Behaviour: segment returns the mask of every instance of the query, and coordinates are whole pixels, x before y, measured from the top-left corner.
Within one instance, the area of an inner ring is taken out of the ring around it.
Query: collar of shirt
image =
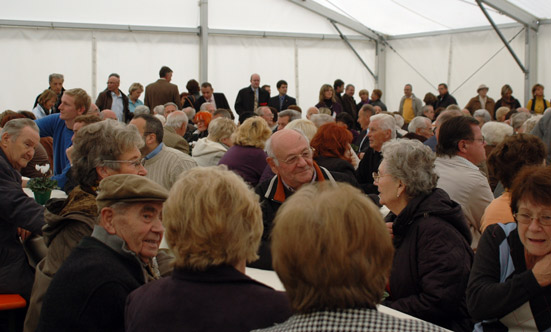
[[[456,155],[457,160],[458,160],[463,163],[470,168],[478,170],[479,169],[478,166],[477,166],[465,158],[464,157],[458,156]]]
[[[163,145],[162,141],[156,148],[147,155],[145,157],[146,160],[148,160],[154,157],[162,150]]]

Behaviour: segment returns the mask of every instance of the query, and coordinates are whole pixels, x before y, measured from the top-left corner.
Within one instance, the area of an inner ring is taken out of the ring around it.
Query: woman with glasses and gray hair
[[[450,199],[445,191],[436,187],[438,177],[434,170],[434,162],[436,157],[429,147],[417,140],[390,140],[382,146],[383,159],[377,172],[373,173],[374,183],[378,188],[380,204],[385,205],[390,211],[386,219],[389,230],[393,237],[395,253],[389,280],[389,296],[382,304],[453,331],[464,331],[473,330],[467,311],[465,294],[473,253],[470,247],[471,235],[460,205]]]
[[[516,222],[504,224],[500,223],[488,226],[482,235],[478,246],[467,289],[467,302],[470,315],[478,322],[475,326],[475,331],[551,331],[551,286],[551,168],[541,165],[532,165],[522,169],[512,182],[510,208]]]
[[[114,121],[102,121],[87,125],[78,130],[73,139],[72,164],[72,176],[78,185],[69,194],[65,200],[52,200],[46,205],[45,216],[46,225],[43,229],[43,236],[47,252],[45,257],[37,264],[34,284],[25,323],[25,331],[35,331],[37,326],[42,304],[43,297],[54,275],[73,249],[83,237],[90,235],[97,222],[98,213],[96,205],[97,187],[102,179],[115,174],[136,174],[144,176],[148,173],[142,165],[140,149],[144,143],[141,136],[135,127]]]

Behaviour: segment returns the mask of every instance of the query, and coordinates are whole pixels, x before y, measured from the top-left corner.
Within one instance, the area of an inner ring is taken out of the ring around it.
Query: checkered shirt
[[[326,311],[322,311],[306,314],[297,314],[292,316],[285,322],[269,328],[256,330],[254,331],[273,332],[311,332],[318,331],[322,332],[337,331],[345,332],[368,331],[372,332],[387,331],[429,332],[434,331],[447,331],[435,325],[422,321],[397,318],[393,316],[385,314],[373,309],[343,309],[345,310]]]

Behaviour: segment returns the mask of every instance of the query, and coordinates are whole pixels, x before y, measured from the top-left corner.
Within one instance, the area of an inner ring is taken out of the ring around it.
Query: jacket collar
[[[277,176],[277,182],[278,180],[276,191],[273,198],[276,201],[283,203],[287,197],[291,194],[291,191],[287,189],[282,180],[281,177]],[[314,178],[316,181],[321,182],[325,181],[325,179],[322,172],[320,168],[314,160],[313,162],[313,166],[315,171]]]

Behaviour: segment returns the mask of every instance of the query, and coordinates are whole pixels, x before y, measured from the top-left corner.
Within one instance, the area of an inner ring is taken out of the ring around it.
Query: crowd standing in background
[[[158,80],[150,84],[130,83],[127,96],[120,88],[123,77],[116,73],[107,75],[107,87],[95,98],[79,87],[64,88],[64,75],[55,73],[49,76],[49,88],[39,93],[30,111],[5,110],[0,116],[0,188],[5,194],[2,204],[0,294],[20,294],[29,305],[13,312],[17,331],[104,330],[142,331],[195,329],[209,331],[310,331],[351,329],[355,331],[473,331],[518,329],[545,330],[551,328],[551,274],[551,170],[546,166],[551,160],[551,101],[545,99],[543,84],[535,84],[525,109],[514,96],[510,84],[503,84],[499,100],[492,99],[489,86],[480,84],[474,97],[460,105],[443,82],[434,88],[437,93],[415,94],[413,85],[405,82],[398,110],[387,109],[381,89],[368,90],[340,79],[320,85],[319,98],[297,106],[297,99],[289,95],[287,81],[261,85],[261,75],[252,73],[249,85],[239,90],[232,110],[225,95],[208,82],[188,81],[183,92],[172,82],[173,70],[163,65]],[[54,178],[66,198],[52,198],[43,207],[24,191],[29,178]],[[278,292],[246,275],[246,267],[276,271],[287,293]],[[377,311],[378,303],[425,321],[400,320]],[[0,331],[7,327],[9,312],[0,311]],[[41,174],[43,164],[51,169]]]

